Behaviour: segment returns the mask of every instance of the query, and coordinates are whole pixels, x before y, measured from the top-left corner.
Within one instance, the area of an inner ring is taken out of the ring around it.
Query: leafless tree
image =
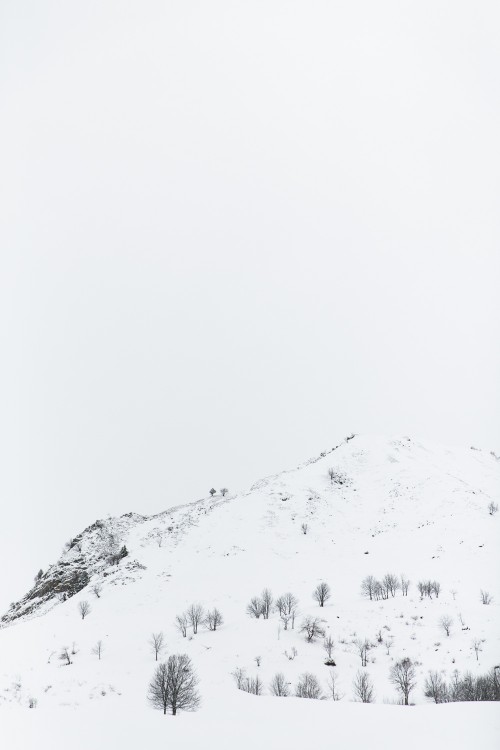
[[[441,584],[437,581],[433,581],[431,584],[431,588],[433,593],[435,594],[436,598],[438,598],[441,590]]]
[[[91,652],[93,655],[97,655],[99,660],[101,660],[101,658],[103,650],[103,644],[102,640],[98,640],[94,647],[92,648]]]
[[[382,579],[382,585],[386,593],[386,597],[387,599],[389,594],[393,597],[395,596],[399,587],[399,581],[397,576],[388,572]]]
[[[256,663],[257,667],[260,667],[261,663],[261,656],[257,656],[253,658]]]
[[[158,657],[164,645],[164,636],[163,632],[152,633],[152,634],[149,640],[149,644],[151,649],[155,656],[155,661],[158,661]]]
[[[288,623],[291,622],[292,630],[294,626],[294,622],[298,607],[298,599],[290,592],[288,592],[276,599],[275,606],[284,625],[284,629],[288,630]]]
[[[424,695],[429,698],[432,698],[436,704],[446,702],[448,698],[448,691],[447,686],[441,675],[436,671],[429,671],[429,672],[424,684]]]
[[[100,597],[102,590],[102,585],[99,583],[97,583],[92,586],[92,591],[96,597],[96,598],[100,598]]]
[[[323,645],[323,647],[327,654],[329,660],[331,660],[334,647],[334,642],[331,636],[329,635],[324,638]]]
[[[190,658],[185,654],[174,654],[168,658],[168,662],[159,664],[149,685],[148,698],[154,707],[162,710],[165,715],[168,709],[174,716],[180,710],[192,711],[199,707],[200,699],[196,689],[198,681],[193,669]]]
[[[498,512],[498,504],[491,501],[488,506],[488,510],[490,515],[492,515],[492,516]]]
[[[392,665],[390,672],[390,681],[401,695],[405,705],[409,705],[409,695],[416,685],[416,673],[414,665],[411,659],[406,657]]]
[[[334,669],[329,669],[329,675],[327,679],[328,692],[333,701],[337,701],[341,700],[344,696],[338,692],[337,683],[337,679],[336,674]]]
[[[366,639],[361,639],[359,638],[354,641],[354,644],[357,650],[361,660],[361,666],[366,667],[367,665],[368,653],[371,647],[371,643]]]
[[[493,598],[492,597],[487,591],[481,590],[480,594],[481,596],[481,600],[482,604],[488,605],[492,602]]]
[[[300,698],[317,699],[323,698],[323,692],[319,682],[315,675],[305,671],[300,677],[295,689],[295,695]]]
[[[364,671],[358,671],[353,681],[353,688],[355,699],[363,703],[372,703],[374,700],[374,688],[368,673]]]
[[[264,619],[268,619],[273,607],[273,597],[270,589],[266,588],[262,592],[261,596],[262,608],[262,614]]]
[[[79,614],[81,615],[82,620],[90,613],[91,609],[89,602],[85,600],[86,601],[83,601],[79,602],[78,607]]]
[[[232,674],[232,675],[235,680],[238,689],[243,690],[243,685],[247,679],[246,674],[244,669],[238,667]]]
[[[188,608],[187,613],[188,623],[192,626],[194,634],[197,634],[199,626],[203,619],[204,612],[202,606],[199,604],[193,604]]]
[[[446,634],[446,636],[450,636],[451,627],[453,623],[453,619],[448,615],[444,615],[439,619],[439,624]]]
[[[369,597],[370,600],[374,600],[377,583],[376,579],[371,575],[367,575],[363,580],[361,584],[361,591],[363,595]]]
[[[219,625],[220,627],[223,623],[223,617],[221,613],[217,608],[212,608],[214,609],[208,611],[205,617],[205,623],[209,630],[215,631]]]
[[[61,650],[59,657],[61,661],[65,662],[66,665],[70,665],[72,664],[70,652],[69,648],[67,646],[63,646]]]
[[[245,682],[243,688],[246,692],[259,696],[263,694],[264,686],[262,680],[257,674],[254,678],[247,678],[246,683]]]
[[[177,615],[175,619],[175,624],[177,628],[183,637],[186,637],[187,633],[188,621],[188,617],[186,613],[182,613],[181,615]]]
[[[247,606],[246,610],[249,615],[258,619],[262,615],[263,611],[263,605],[262,600],[258,597],[253,597],[250,602]]]
[[[297,649],[294,647],[293,646],[290,653],[287,653],[289,652],[285,650],[284,653],[288,660],[294,660],[298,654]]]
[[[384,642],[384,646],[386,647],[386,651],[387,655],[390,655],[390,650],[394,644],[394,636],[389,636]]]
[[[304,523],[301,524],[301,529],[304,535],[306,535],[308,531],[308,524],[304,522]]]
[[[324,607],[325,602],[331,597],[331,592],[330,587],[326,582],[322,582],[318,584],[313,593],[313,597],[318,603],[320,607]]]
[[[407,578],[402,574],[401,573],[400,580],[400,586],[402,593],[403,596],[407,596],[410,584],[410,580]]]
[[[287,682],[283,673],[276,673],[273,678],[270,684],[269,688],[272,695],[280,697],[288,697],[290,693],[289,686]]]
[[[216,494],[216,490],[213,488],[211,488],[209,492],[209,493],[212,497]]]
[[[227,488],[224,487],[220,489],[220,494],[221,492],[222,497],[226,497],[225,496],[228,492],[228,488]]]
[[[306,633],[306,638],[307,642],[312,643],[317,637],[325,636],[325,631],[322,625],[322,621],[320,618],[308,616],[301,622],[300,632]]]
[[[482,642],[479,638],[475,638],[472,642],[472,647],[474,651],[476,656],[476,660],[479,661],[479,654],[482,650],[481,646]]]
[[[333,468],[329,468],[328,471],[328,475],[332,484],[334,480],[336,475],[336,474],[335,470]]]

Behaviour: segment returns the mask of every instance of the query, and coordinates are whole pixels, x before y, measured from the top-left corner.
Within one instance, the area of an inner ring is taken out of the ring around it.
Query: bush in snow
[[[301,675],[295,689],[295,695],[300,698],[317,699],[323,698],[323,692],[317,678],[313,674],[306,672]]]
[[[286,697],[290,695],[289,684],[284,677],[283,673],[276,673],[271,682],[269,688],[272,695],[280,697]]]
[[[355,700],[365,703],[372,703],[374,700],[374,688],[368,673],[364,671],[358,671],[353,681],[353,689]]]
[[[492,596],[487,591],[481,590],[480,594],[481,596],[481,600],[482,604],[489,605],[492,601]]]
[[[300,632],[306,633],[305,634],[307,642],[311,643],[318,637],[325,635],[325,631],[322,625],[322,621],[320,618],[308,616],[301,622]]]

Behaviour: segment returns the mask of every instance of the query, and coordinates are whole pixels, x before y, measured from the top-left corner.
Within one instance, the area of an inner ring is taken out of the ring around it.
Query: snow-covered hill
[[[0,635],[0,710],[3,724],[13,732],[20,719],[19,711],[35,701],[36,709],[22,713],[26,734],[12,734],[9,747],[27,747],[37,737],[41,747],[63,747],[68,706],[76,710],[66,728],[85,720],[87,734],[94,723],[100,727],[103,748],[117,716],[131,728],[119,745],[127,748],[126,737],[172,732],[177,746],[194,747],[197,737],[220,731],[230,745],[246,725],[250,744],[255,722],[267,725],[270,738],[282,737],[284,747],[302,746],[301,721],[313,723],[333,745],[343,736],[343,747],[356,747],[364,738],[362,727],[351,724],[368,721],[374,729],[386,727],[383,748],[397,742],[396,726],[431,746],[431,728],[448,735],[458,747],[466,747],[468,722],[482,726],[485,747],[492,747],[498,727],[498,706],[429,705],[422,691],[428,670],[437,670],[450,679],[455,669],[481,674],[500,663],[500,514],[489,514],[488,505],[499,501],[500,460],[493,454],[475,449],[454,450],[405,438],[392,440],[358,435],[294,469],[259,481],[246,494],[209,497],[150,517],[134,514],[96,522],[70,542],[58,562],[42,575],[32,591],[4,615]],[[145,694],[156,664],[148,642],[152,632],[163,631],[166,645],[160,657],[181,652],[189,654],[200,679],[201,707],[197,713],[165,718],[148,707]],[[308,644],[299,628],[306,616],[318,617],[334,642],[333,661],[340,702],[273,698],[267,688],[275,672],[283,672],[292,689],[303,672],[313,672],[328,695],[323,638]],[[277,613],[255,619],[246,614],[247,603],[266,587],[276,596],[290,591],[300,600],[295,625],[285,628]],[[225,623],[214,632],[203,627],[183,638],[173,620],[194,602],[221,610]],[[416,663],[417,685],[410,699],[418,708],[379,705],[399,700],[388,674],[393,663],[406,655]],[[361,593],[361,581],[370,574],[380,579],[387,573],[403,574],[411,580],[409,592],[372,601]],[[376,706],[353,706],[352,682],[362,663],[355,643],[359,639],[370,641],[366,671],[374,683]],[[232,674],[238,668],[263,680],[264,696],[256,697],[237,690]],[[331,597],[321,609],[311,594],[322,580],[331,586]],[[416,584],[427,579],[441,583],[439,596],[421,597]],[[62,647],[69,647],[72,663],[66,666],[59,657]],[[82,620],[77,607],[83,601],[90,603],[91,612]],[[448,637],[439,623],[445,614],[453,620]],[[91,650],[102,640],[101,661]],[[482,604],[481,590],[493,598],[489,605]],[[216,746],[215,733],[207,745]]]

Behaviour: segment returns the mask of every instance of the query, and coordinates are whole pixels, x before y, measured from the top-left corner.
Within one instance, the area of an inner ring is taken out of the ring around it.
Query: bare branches
[[[93,655],[97,655],[99,660],[101,660],[101,658],[103,650],[103,644],[102,640],[98,640],[94,647],[90,650]]]
[[[155,661],[157,661],[160,653],[164,645],[164,635],[162,631],[157,633],[152,633],[152,634],[149,640],[149,644],[151,649],[155,656]]]
[[[78,611],[83,621],[83,619],[90,613],[91,609],[89,602],[85,600],[78,603]]]
[[[367,666],[368,653],[371,647],[371,643],[366,639],[357,639],[353,642],[357,650],[361,660],[361,666],[363,667]]]
[[[374,688],[368,673],[364,671],[358,671],[353,681],[353,690],[355,699],[363,703],[372,703],[374,700]]]
[[[154,708],[162,709],[165,715],[168,709],[174,716],[180,710],[192,711],[199,707],[200,699],[196,688],[198,680],[194,672],[190,658],[185,654],[176,654],[169,657],[167,662],[158,665],[149,686],[148,698]]]
[[[221,613],[217,608],[212,608],[214,609],[208,611],[205,617],[205,624],[210,631],[216,631],[217,627],[223,625],[223,617]]]
[[[453,624],[453,620],[451,616],[447,615],[444,615],[440,618],[439,623],[440,627],[445,631],[446,636],[449,636],[451,631],[451,627]]]
[[[409,705],[409,695],[416,685],[416,672],[412,660],[406,657],[397,662],[391,667],[390,674],[390,681],[401,695],[405,705]]]
[[[320,618],[308,616],[301,622],[300,632],[305,633],[307,642],[311,643],[318,637],[325,635],[325,631],[322,625],[322,621]]]
[[[92,587],[92,591],[96,597],[96,598],[100,598],[100,597],[102,590],[102,584],[98,583],[95,583]]]
[[[203,619],[204,614],[202,606],[198,604],[191,604],[186,613],[188,622],[192,626],[193,630],[193,634],[197,634],[199,626]]]
[[[283,673],[276,673],[273,678],[270,684],[269,688],[272,695],[280,697],[287,697],[290,695],[289,684],[287,682]]]
[[[308,672],[304,672],[300,677],[295,689],[295,694],[297,697],[311,699],[319,699],[323,698],[323,692],[316,676]]]
[[[313,597],[318,603],[320,607],[324,607],[325,602],[331,597],[331,590],[329,585],[324,582],[320,582],[317,586],[313,592]]]
[[[188,620],[186,613],[182,613],[181,615],[176,615],[175,621],[175,625],[183,637],[186,637],[187,634]]]

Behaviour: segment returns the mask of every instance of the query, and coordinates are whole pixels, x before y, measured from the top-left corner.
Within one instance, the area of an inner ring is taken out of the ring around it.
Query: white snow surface
[[[89,554],[90,584],[65,602],[52,601],[0,630],[0,748],[147,748],[164,741],[177,748],[303,748],[307,746],[350,748],[497,748],[500,740],[500,714],[497,703],[433,705],[422,693],[427,672],[436,669],[449,679],[455,669],[481,674],[500,663],[499,563],[500,514],[489,515],[487,505],[498,500],[500,461],[486,450],[446,448],[406,438],[390,440],[371,436],[358,436],[296,468],[264,479],[243,494],[212,497],[148,518],[139,515],[106,521],[130,552],[117,566],[95,565]],[[166,645],[160,657],[187,652],[200,679],[201,706],[197,712],[166,716],[150,707],[145,696],[156,664],[148,642],[152,631],[164,632]],[[342,701],[273,697],[267,688],[274,673],[283,671],[292,688],[305,670],[316,675],[327,693],[328,672],[321,640],[309,645],[298,628],[306,615],[319,616],[334,641],[335,674]],[[283,630],[276,612],[267,620],[250,618],[245,612],[248,601],[268,586],[275,596],[290,590],[299,598],[300,610],[294,629]],[[193,602],[221,609],[225,622],[215,633],[204,628],[184,639],[174,626],[174,617]],[[367,574],[382,577],[386,573],[406,574],[411,580],[409,595],[371,602],[361,595],[360,583]],[[391,665],[405,655],[416,661],[418,682],[409,707],[397,705],[398,697],[388,678]],[[362,665],[353,641],[361,636],[373,642],[366,669],[375,686],[375,704],[355,704],[351,682]],[[238,667],[262,678],[266,694],[258,697],[237,690],[231,673]],[[415,583],[424,579],[441,581],[440,597],[421,600]],[[322,609],[312,598],[312,591],[321,580],[329,583],[333,595]],[[74,648],[73,663],[66,667],[58,657],[62,646]],[[454,618],[449,638],[438,622],[444,613]],[[91,603],[91,613],[82,621],[76,607],[83,599]],[[342,485],[329,481],[328,468],[333,468],[347,479]],[[390,652],[375,639],[379,630],[394,642]],[[104,642],[101,662],[91,651],[97,640]],[[494,599],[488,606],[481,603],[480,589],[488,591]],[[96,581],[103,583],[100,599],[90,591]],[[471,644],[476,637],[482,641],[478,660]],[[38,702],[35,709],[27,708],[32,697]],[[84,533],[81,546],[92,545]]]

